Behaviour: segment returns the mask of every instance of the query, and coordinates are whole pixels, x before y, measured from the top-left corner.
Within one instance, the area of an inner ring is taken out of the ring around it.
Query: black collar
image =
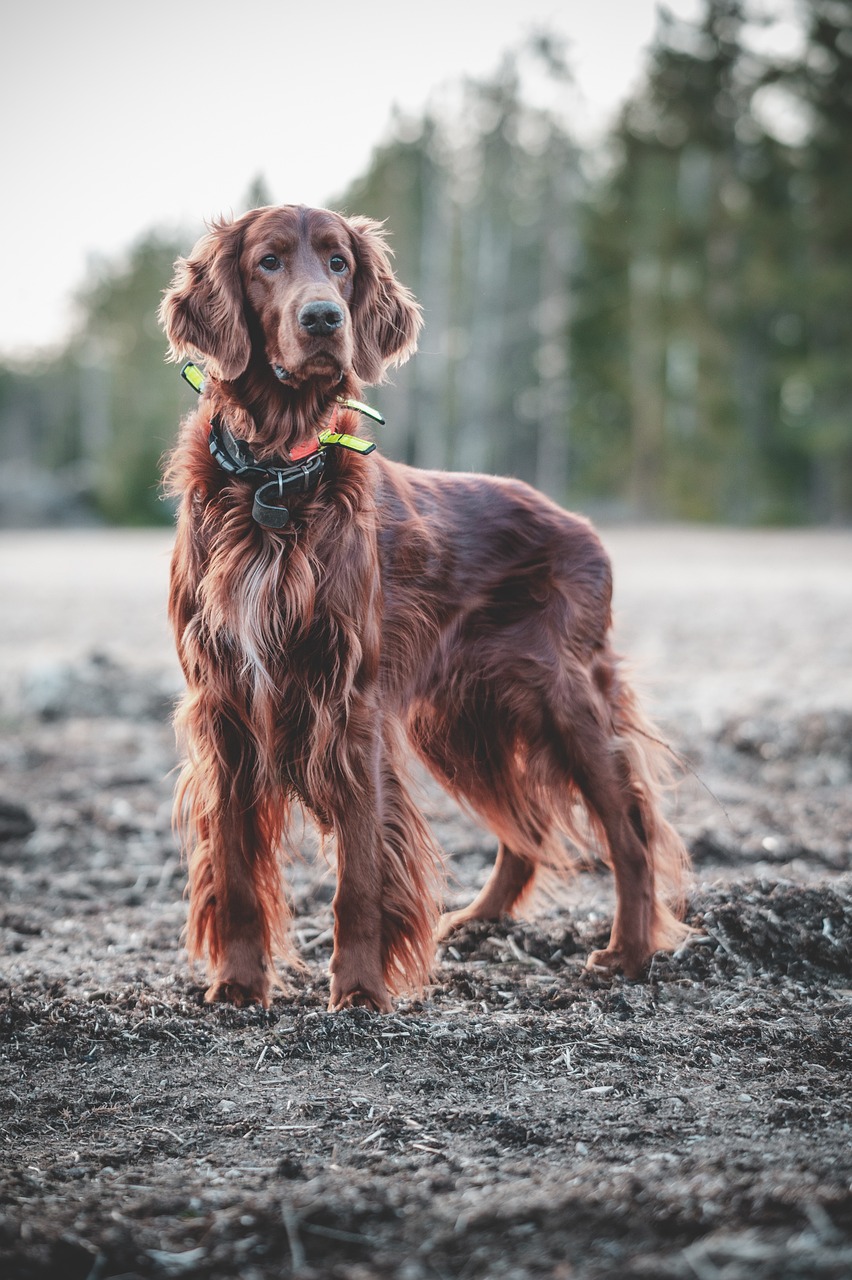
[[[254,520],[265,527],[279,529],[289,524],[289,510],[280,500],[291,494],[308,494],[317,487],[324,472],[326,463],[325,449],[319,443],[316,450],[293,464],[276,458],[264,463],[257,461],[246,442],[234,436],[217,414],[211,421],[208,440],[211,455],[223,470],[236,477],[263,481],[255,492],[252,510]]]
[[[289,523],[289,510],[279,502],[284,495],[310,493],[317,487],[325,469],[327,446],[341,447],[364,455],[371,453],[376,447],[374,443],[349,434],[323,429],[316,438],[316,447],[295,461],[272,460],[266,463],[258,462],[245,440],[236,438],[219,416],[215,414],[211,422],[208,440],[211,454],[221,468],[233,476],[265,481],[256,490],[252,512],[255,521],[269,528],[283,528]],[[358,400],[338,396],[332,419],[333,424],[339,411],[337,406],[356,411],[383,425],[385,420],[378,411]],[[198,395],[202,395],[205,385],[204,372],[191,361],[186,361],[181,370],[181,375]]]

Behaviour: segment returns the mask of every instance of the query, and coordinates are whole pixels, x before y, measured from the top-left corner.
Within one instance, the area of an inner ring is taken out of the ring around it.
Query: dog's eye
[[[260,260],[260,265],[263,270],[271,272],[278,270],[281,266],[280,258],[273,254],[265,254]]]
[[[348,265],[345,259],[340,255],[335,254],[329,259],[329,265],[332,272],[339,274],[345,273],[348,269]]]

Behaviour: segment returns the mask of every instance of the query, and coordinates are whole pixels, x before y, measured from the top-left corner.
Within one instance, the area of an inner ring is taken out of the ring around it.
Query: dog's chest
[[[241,696],[279,721],[283,715],[306,730],[311,710],[322,702],[325,714],[333,705],[346,703],[365,663],[370,664],[375,610],[375,592],[371,574],[364,572],[350,555],[342,566],[332,557],[319,557],[309,548],[269,539],[236,555],[233,547],[227,557],[213,552],[198,589],[199,619],[215,650],[229,655],[229,665],[239,672]]]

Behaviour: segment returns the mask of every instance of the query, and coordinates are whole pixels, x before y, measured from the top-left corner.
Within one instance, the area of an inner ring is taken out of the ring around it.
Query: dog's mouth
[[[297,387],[312,379],[326,381],[334,385],[341,383],[346,375],[346,370],[342,368],[338,359],[328,353],[320,352],[313,356],[298,369],[290,369],[278,361],[271,362],[271,368],[276,379],[285,386]]]

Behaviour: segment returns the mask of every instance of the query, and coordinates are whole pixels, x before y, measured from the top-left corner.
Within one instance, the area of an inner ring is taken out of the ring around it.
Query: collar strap
[[[375,449],[375,444],[350,435],[325,431],[320,433],[311,451],[292,463],[274,458],[264,463],[257,460],[246,441],[236,438],[219,416],[215,415],[211,421],[208,440],[211,456],[227,474],[253,481],[262,481],[255,493],[252,510],[254,520],[265,527],[281,529],[290,522],[289,508],[281,502],[285,496],[312,493],[318,485],[326,467],[326,449],[334,445],[366,455]]]
[[[325,468],[325,449],[330,446],[339,447],[365,455],[375,450],[375,443],[347,433],[340,433],[327,429],[320,431],[316,438],[292,451],[290,461],[275,459],[262,464],[255,458],[247,442],[236,437],[217,414],[211,420],[208,440],[211,455],[224,471],[237,477],[264,481],[256,490],[252,513],[255,520],[266,527],[283,528],[289,521],[289,510],[279,502],[288,493],[310,493],[317,487]],[[337,397],[332,423],[336,421],[340,407],[356,411],[384,425],[385,420],[377,410],[355,399]],[[181,375],[199,396],[204,392],[205,379],[203,371],[190,360],[181,367]]]

